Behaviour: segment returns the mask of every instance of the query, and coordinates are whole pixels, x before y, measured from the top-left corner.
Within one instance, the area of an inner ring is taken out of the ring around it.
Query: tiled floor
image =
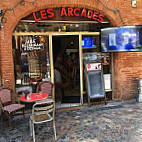
[[[138,103],[134,101],[108,103],[108,105],[101,105],[95,106],[89,107],[91,108],[86,107],[82,109],[76,109],[72,110],[62,111],[56,110],[56,118],[57,138],[57,142],[142,142],[142,103]],[[32,142],[32,138],[29,132],[29,118],[30,114],[26,114],[26,121],[24,122],[22,118],[18,115],[13,118],[12,124],[16,124],[10,130],[7,126],[7,122],[0,122],[0,142]],[[48,123],[48,125],[41,124],[36,126],[36,142],[54,142],[52,123]]]

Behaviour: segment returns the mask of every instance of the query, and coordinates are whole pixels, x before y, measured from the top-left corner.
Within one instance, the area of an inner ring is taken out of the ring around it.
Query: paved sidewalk
[[[138,103],[133,100],[131,101],[126,101],[118,103],[110,103],[106,105],[93,106],[90,108],[79,109],[61,112],[56,112],[56,116],[57,138],[58,136],[57,142],[142,142],[142,103]],[[30,137],[29,128],[29,118],[30,114],[26,114],[26,122],[24,123],[20,115],[13,118],[13,124],[16,123],[16,126],[13,126],[11,130],[8,128],[6,123],[0,123],[0,142],[32,142],[32,137]],[[36,126],[36,142],[54,142],[52,123],[47,123],[48,125],[41,124]]]

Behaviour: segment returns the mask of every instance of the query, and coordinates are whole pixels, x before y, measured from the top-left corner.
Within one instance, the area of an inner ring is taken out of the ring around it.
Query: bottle
[[[47,63],[47,68],[49,65],[49,58],[46,59]]]
[[[25,98],[26,100],[28,96],[28,92],[26,90],[24,93],[25,94]]]
[[[48,72],[48,78],[50,78],[50,72]]]
[[[46,80],[47,76],[45,73],[45,78]]]

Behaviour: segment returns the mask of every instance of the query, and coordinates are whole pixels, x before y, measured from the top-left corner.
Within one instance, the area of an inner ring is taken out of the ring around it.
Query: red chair
[[[54,87],[53,83],[50,82],[50,81],[46,81],[44,82],[40,82],[37,87],[37,92],[39,92],[40,90],[40,92],[48,94],[49,97],[47,98],[53,98],[52,91],[53,91],[53,87]]]
[[[12,101],[12,97],[13,91],[9,88],[0,88],[0,104],[2,109],[2,113],[5,113],[8,117],[9,121],[9,125],[11,128],[11,115],[13,115],[16,111],[21,110],[23,111],[23,115],[25,120],[25,113],[24,111],[25,105],[18,104],[14,104]]]

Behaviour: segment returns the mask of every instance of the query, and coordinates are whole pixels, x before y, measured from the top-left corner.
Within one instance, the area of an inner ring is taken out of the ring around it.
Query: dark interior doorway
[[[80,103],[80,75],[79,56],[79,36],[77,35],[57,35],[52,37],[53,52],[54,68],[55,95],[56,102],[59,101],[61,101],[61,103]]]

